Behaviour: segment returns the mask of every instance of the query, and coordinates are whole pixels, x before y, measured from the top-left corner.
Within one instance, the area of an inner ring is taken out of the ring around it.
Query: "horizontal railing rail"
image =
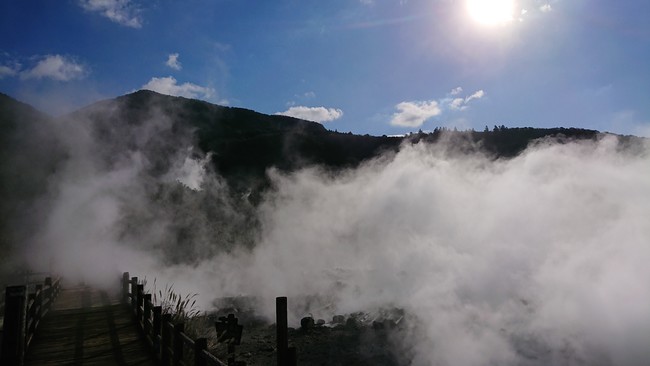
[[[60,277],[54,280],[50,277],[46,277],[44,281],[33,286],[34,291],[29,293],[29,285],[8,286],[5,290],[2,344],[0,359],[2,365],[23,365],[24,356],[42,319],[50,310],[53,303],[60,293],[61,283]]]
[[[194,339],[185,332],[185,323],[172,323],[172,314],[164,313],[162,306],[155,306],[152,301],[152,295],[144,293],[144,285],[138,283],[138,277],[129,277],[129,272],[124,272],[122,280],[122,302],[130,307],[138,325],[159,363],[164,366],[174,365],[215,366],[246,366],[245,362],[235,361],[234,352],[235,345],[239,344],[243,327],[238,322],[233,314],[220,318],[215,325],[220,342],[228,342],[228,361],[224,362],[208,351],[206,338]],[[296,347],[288,347],[287,301],[287,297],[276,297],[276,338],[277,366],[297,366]]]
[[[246,365],[231,358],[226,362],[222,361],[208,351],[206,338],[194,339],[186,333],[184,323],[172,323],[172,314],[163,314],[162,306],[155,306],[152,301],[152,294],[144,294],[144,284],[138,284],[138,277],[129,277],[129,272],[124,272],[122,280],[122,302],[130,306],[138,327],[143,334],[146,341],[159,363],[164,366],[174,365],[215,366],[223,366]]]

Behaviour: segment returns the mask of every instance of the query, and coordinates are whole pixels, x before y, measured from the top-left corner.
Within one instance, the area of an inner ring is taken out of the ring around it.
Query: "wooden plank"
[[[64,290],[51,311],[43,320],[26,355],[25,365],[155,365],[153,359],[135,325],[132,314],[126,306],[120,304],[119,298],[112,299],[105,293],[81,286]]]

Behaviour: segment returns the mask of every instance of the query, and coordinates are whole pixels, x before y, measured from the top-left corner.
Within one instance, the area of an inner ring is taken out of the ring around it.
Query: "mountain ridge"
[[[452,137],[452,144],[464,144],[469,142],[472,147],[496,158],[516,156],[533,141],[542,138],[560,136],[564,139],[594,139],[603,134],[595,130],[572,128],[510,128],[495,126],[493,130],[476,131],[454,131],[444,128],[437,128],[431,132],[412,133],[405,136],[380,136],[360,135],[327,130],[322,124],[282,115],[269,115],[243,108],[216,105],[205,101],[161,94],[148,90],[141,90],[94,103],[57,118],[50,117],[27,104],[0,93],[0,126],[5,130],[10,126],[16,126],[16,119],[29,119],[55,121],[62,126],[72,120],[84,120],[95,124],[97,137],[110,140],[123,138],[121,128],[141,126],[148,121],[167,120],[170,129],[165,136],[170,138],[175,134],[183,132],[186,138],[205,154],[212,153],[211,160],[217,171],[227,177],[238,179],[244,176],[253,176],[257,179],[263,179],[267,169],[273,166],[285,172],[311,165],[320,165],[334,169],[355,167],[362,162],[386,152],[397,152],[403,143],[437,143],[443,135]],[[641,138],[616,135],[619,139],[627,141]]]
[[[550,138],[561,143],[576,140],[598,140],[603,134],[594,130],[567,128],[508,128],[500,126],[482,131],[460,131],[438,128],[431,132],[419,132],[400,137],[358,135],[328,130],[320,124],[287,116],[267,115],[246,109],[220,106],[198,100],[163,95],[149,91],[139,91],[130,94],[97,102],[61,117],[51,117],[26,104],[0,93],[0,201],[0,248],[11,248],[32,238],[35,229],[45,225],[51,197],[59,194],[61,179],[74,184],[77,177],[75,169],[79,169],[86,184],[91,184],[98,174],[113,189],[111,178],[118,173],[143,182],[135,188],[144,190],[143,197],[155,203],[156,212],[164,212],[177,218],[174,222],[183,222],[182,212],[165,206],[160,197],[164,197],[171,202],[185,198],[205,202],[221,197],[218,193],[197,193],[187,189],[170,173],[182,171],[186,162],[190,168],[198,162],[210,162],[209,166],[225,184],[232,201],[215,201],[214,206],[222,205],[255,207],[272,186],[269,168],[288,174],[306,167],[317,166],[323,171],[333,174],[356,167],[372,159],[397,153],[404,146],[421,143],[437,144],[451,153],[479,153],[494,159],[515,157],[538,139]],[[648,141],[642,138],[616,135],[621,146],[633,146],[635,141]],[[192,242],[191,226],[187,226],[176,242],[186,244]],[[212,220],[222,214],[217,207],[209,209]],[[12,250],[0,251],[0,263],[6,257]],[[223,224],[233,221],[232,217],[224,214]],[[157,215],[145,216],[141,220],[156,220]],[[237,224],[243,227],[253,227],[245,220]],[[131,220],[139,217],[136,212]]]

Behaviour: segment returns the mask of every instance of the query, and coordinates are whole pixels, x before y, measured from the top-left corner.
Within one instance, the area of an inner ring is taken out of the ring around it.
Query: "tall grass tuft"
[[[196,307],[196,303],[198,294],[187,294],[183,295],[174,288],[174,284],[165,284],[164,288],[160,289],[157,288],[157,280],[154,278],[151,294],[152,294],[152,302],[154,306],[162,306],[162,314],[171,314],[171,322],[175,324],[180,323],[185,323],[185,333],[191,336],[198,336],[199,330],[197,326],[203,316],[201,310]],[[144,278],[143,283],[146,287],[147,280]]]

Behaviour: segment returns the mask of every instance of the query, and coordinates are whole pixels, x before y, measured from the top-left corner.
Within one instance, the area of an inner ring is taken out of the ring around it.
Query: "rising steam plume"
[[[44,253],[40,257],[27,256],[34,269],[51,269],[74,281],[79,280],[106,286],[123,271],[137,272],[201,295],[202,307],[209,310],[214,297],[248,295],[260,298],[260,313],[272,318],[274,296],[286,295],[297,302],[309,295],[315,295],[292,314],[294,324],[307,310],[317,316],[392,308],[404,309],[411,316],[406,336],[395,344],[411,365],[646,365],[650,359],[650,265],[650,152],[647,145],[627,150],[613,136],[602,136],[596,141],[539,141],[514,158],[496,160],[479,152],[458,153],[456,141],[409,145],[337,174],[315,166],[289,173],[270,170],[271,187],[255,206],[241,193],[234,194],[208,163],[210,158],[195,148],[192,131],[180,128],[161,110],[150,114],[147,123],[101,126],[82,113],[60,123],[58,140],[67,148],[67,160],[50,180],[42,228],[35,233],[26,253]]]

